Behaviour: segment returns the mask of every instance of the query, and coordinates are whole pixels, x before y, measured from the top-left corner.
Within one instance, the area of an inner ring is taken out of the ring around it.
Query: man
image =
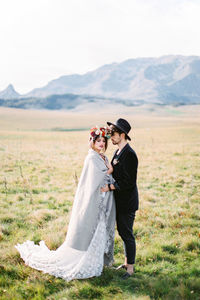
[[[138,205],[139,199],[138,200],[137,179],[137,173],[138,161],[137,156],[135,152],[127,142],[132,139],[127,135],[131,129],[130,124],[126,120],[122,119],[118,119],[116,123],[106,122],[110,126],[111,132],[111,139],[113,144],[118,146],[118,148],[115,152],[111,162],[113,169],[113,173],[114,183],[108,185],[101,190],[106,192],[113,189],[116,203],[116,213],[117,229],[119,234],[122,239],[124,244],[125,256],[125,263],[116,269],[122,268],[126,269],[126,273],[121,278],[126,279],[133,275],[134,269],[136,250],[136,245],[135,240],[132,229],[135,217],[135,213],[138,209]]]

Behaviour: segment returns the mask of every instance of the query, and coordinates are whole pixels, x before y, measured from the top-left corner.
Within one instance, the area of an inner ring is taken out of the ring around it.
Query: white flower
[[[99,135],[100,133],[99,129],[98,131],[97,129],[95,132],[96,135]]]
[[[114,159],[113,162],[114,166],[115,165],[119,162],[117,159]]]

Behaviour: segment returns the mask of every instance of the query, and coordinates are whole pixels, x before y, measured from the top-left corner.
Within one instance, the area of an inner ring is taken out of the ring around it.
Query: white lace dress
[[[82,173],[79,182],[75,197],[70,221],[66,238],[63,244],[56,250],[49,250],[44,241],[41,241],[38,246],[32,241],[27,241],[22,244],[15,245],[26,265],[36,269],[64,279],[67,281],[74,279],[83,279],[101,275],[104,265],[111,265],[113,261],[114,233],[115,225],[115,206],[112,192],[101,194],[100,189],[104,184],[113,179],[107,175],[107,169],[103,160],[94,150],[90,149],[85,161]]]

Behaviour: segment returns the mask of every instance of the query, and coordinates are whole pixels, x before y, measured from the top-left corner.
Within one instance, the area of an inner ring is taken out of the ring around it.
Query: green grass
[[[26,131],[20,130],[0,131],[0,160],[1,164],[0,173],[0,299],[106,299],[124,300],[137,299],[145,300],[152,299],[172,299],[195,300],[200,299],[200,231],[199,227],[200,217],[200,166],[199,162],[200,132],[198,120],[175,119],[171,125],[167,127],[168,122],[159,120],[160,129],[157,125],[158,119],[152,119],[148,122],[144,117],[134,131],[133,145],[139,157],[139,166],[138,179],[140,198],[140,209],[137,213],[134,228],[137,245],[136,270],[135,275],[126,281],[120,280],[123,270],[116,271],[110,268],[104,268],[102,276],[86,280],[75,280],[68,283],[63,280],[26,267],[13,245],[29,239],[37,242],[44,240],[49,248],[55,249],[61,245],[65,238],[76,187],[76,177],[80,176],[84,158],[88,150],[87,146],[88,132],[82,131],[76,132]],[[122,242],[116,232],[115,245],[115,265],[121,264],[123,260],[123,249]],[[111,158],[115,148],[109,144],[107,155]],[[65,123],[60,120],[59,127],[67,128]],[[82,127],[86,128],[89,124],[83,122]],[[31,127],[35,122],[31,121]]]

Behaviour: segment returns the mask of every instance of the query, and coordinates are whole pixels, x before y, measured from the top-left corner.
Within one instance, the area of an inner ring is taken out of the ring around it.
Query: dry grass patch
[[[1,128],[0,135],[0,160],[1,164],[0,173],[0,267],[0,298],[7,299],[85,299],[85,295],[98,299],[165,299],[177,299],[198,300],[200,295],[199,243],[200,179],[199,153],[200,141],[200,120],[185,115],[177,117],[156,117],[133,114],[123,116],[133,122],[134,127],[131,144],[137,152],[139,160],[138,180],[140,199],[140,209],[136,215],[134,228],[137,245],[136,270],[135,276],[124,282],[119,279],[124,270],[117,272],[105,267],[102,277],[80,281],[66,282],[25,266],[14,247],[15,243],[31,239],[37,243],[43,239],[50,249],[56,249],[65,239],[71,209],[76,189],[76,178],[79,178],[88,149],[88,131],[72,132],[55,132],[38,130],[45,128],[45,130],[55,127],[68,128],[79,126],[85,127],[96,124],[104,124],[106,120],[114,121],[118,117],[114,114],[103,114],[88,116],[61,113],[32,113],[23,111],[10,120],[11,111],[0,121]],[[115,247],[115,265],[123,263],[123,246],[120,238],[116,232]],[[109,144],[107,154],[110,159],[115,149],[114,145]]]
[[[39,209],[37,210],[36,210],[30,213],[27,217],[27,221],[33,224],[40,225],[42,225],[42,223],[48,221],[52,220],[55,216],[55,213],[52,211],[48,209]]]

